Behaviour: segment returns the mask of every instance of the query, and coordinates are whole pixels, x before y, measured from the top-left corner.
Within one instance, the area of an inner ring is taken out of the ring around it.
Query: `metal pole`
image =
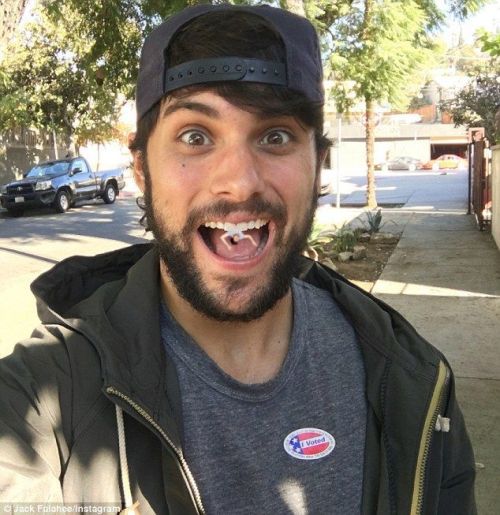
[[[340,162],[341,142],[342,122],[342,118],[339,114],[338,121],[337,147],[337,172],[336,191],[337,189],[336,196],[336,208],[340,208]]]
[[[55,158],[57,161],[58,157],[58,153],[57,142],[55,129],[53,127],[52,131],[53,139],[54,148]]]

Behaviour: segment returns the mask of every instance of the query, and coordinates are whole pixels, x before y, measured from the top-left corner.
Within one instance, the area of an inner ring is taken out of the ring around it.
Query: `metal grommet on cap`
[[[217,69],[216,66],[212,66],[211,65],[210,70],[212,73],[216,72]]]
[[[255,72],[255,68],[253,66],[249,68],[249,70],[251,73]]]
[[[242,66],[240,65],[236,65],[235,69],[237,70],[235,71],[240,71],[242,70]]]
[[[263,68],[262,71],[263,74],[266,74],[267,72],[267,68]]]

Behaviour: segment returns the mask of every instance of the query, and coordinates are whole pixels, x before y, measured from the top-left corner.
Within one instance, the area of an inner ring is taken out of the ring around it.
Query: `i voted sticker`
[[[335,447],[336,443],[334,437],[329,433],[323,430],[315,428],[303,428],[292,432],[284,439],[284,449],[289,455],[295,458],[305,460],[313,460],[322,458],[330,454]]]

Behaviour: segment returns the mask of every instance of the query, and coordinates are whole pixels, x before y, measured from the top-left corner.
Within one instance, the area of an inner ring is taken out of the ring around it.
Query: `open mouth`
[[[244,222],[236,223],[237,224],[219,221],[206,221],[198,230],[206,246],[216,255],[221,258],[232,261],[247,261],[256,257],[262,253],[269,239],[269,220],[261,219],[257,219]]]

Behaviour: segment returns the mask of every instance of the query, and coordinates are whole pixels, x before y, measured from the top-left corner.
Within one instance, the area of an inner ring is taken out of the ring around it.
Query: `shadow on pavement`
[[[0,239],[8,239],[15,244],[19,244],[43,241],[47,242],[63,241],[67,242],[78,241],[83,237],[111,239],[128,243],[137,243],[145,240],[139,236],[143,231],[139,224],[141,213],[133,198],[117,199],[116,204],[108,205],[98,200],[74,207],[65,213],[59,214],[50,209],[31,210],[26,212],[20,217],[10,217],[4,210],[0,222]]]

